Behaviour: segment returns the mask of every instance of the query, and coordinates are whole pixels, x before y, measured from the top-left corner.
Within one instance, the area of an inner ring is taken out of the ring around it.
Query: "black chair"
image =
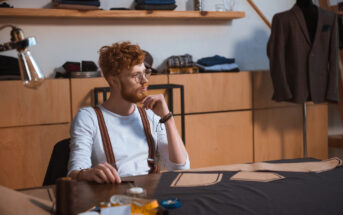
[[[45,176],[43,184],[43,186],[55,184],[57,179],[61,177],[65,177],[67,174],[67,167],[69,159],[69,154],[70,150],[69,148],[70,138],[62,140],[55,144],[50,160]]]

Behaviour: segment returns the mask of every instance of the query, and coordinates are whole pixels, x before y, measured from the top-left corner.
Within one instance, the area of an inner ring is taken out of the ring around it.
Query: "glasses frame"
[[[143,73],[140,72],[135,74],[135,75],[132,76],[137,83],[141,83],[143,79],[143,75],[145,79],[149,80],[152,74],[152,69],[150,68],[146,68],[145,72]]]

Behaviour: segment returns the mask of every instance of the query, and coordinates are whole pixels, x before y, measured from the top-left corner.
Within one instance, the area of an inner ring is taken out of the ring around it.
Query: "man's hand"
[[[168,114],[169,113],[169,109],[162,94],[157,94],[159,95],[150,95],[143,99],[142,104],[143,104],[143,108],[147,109],[151,109],[155,114],[161,117],[162,117]]]
[[[99,164],[96,166],[92,168],[84,170],[80,172],[77,179],[80,180],[90,181],[100,183],[121,183],[121,180],[119,175],[115,168],[111,165],[106,162],[105,163]]]

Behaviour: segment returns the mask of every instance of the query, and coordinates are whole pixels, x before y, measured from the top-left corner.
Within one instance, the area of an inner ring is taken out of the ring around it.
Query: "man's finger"
[[[109,169],[113,175],[114,177],[114,182],[119,183],[121,183],[121,179],[116,169],[111,165],[107,163],[104,164],[109,168]]]
[[[107,183],[108,182],[114,183],[115,181],[114,175],[112,173],[108,164],[108,163],[103,164],[105,165],[99,166],[106,176],[107,179]]]
[[[92,176],[92,180],[98,183],[103,183],[104,182],[100,177],[95,174],[93,175]]]
[[[100,177],[104,182],[109,183],[109,182],[107,178],[105,173],[100,169],[96,169],[96,175]]]

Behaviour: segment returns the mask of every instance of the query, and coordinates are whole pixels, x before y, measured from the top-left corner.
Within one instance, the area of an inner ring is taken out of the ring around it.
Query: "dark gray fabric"
[[[156,189],[153,197],[161,200],[171,198],[178,198],[181,202],[182,206],[177,209],[168,210],[170,214],[187,215],[194,214],[198,215],[207,214],[261,215],[304,215],[308,214],[315,215],[339,215],[343,214],[343,206],[342,202],[343,196],[343,168],[340,167],[333,170],[321,173],[308,173],[276,172],[285,177],[285,179],[269,182],[258,182],[234,181],[228,180],[237,172],[223,172],[223,177],[221,182],[212,186],[187,188],[173,187],[169,186],[179,173],[175,172],[171,172],[163,173]],[[296,162],[315,161],[312,159],[298,159],[294,160],[282,160],[273,162]]]

